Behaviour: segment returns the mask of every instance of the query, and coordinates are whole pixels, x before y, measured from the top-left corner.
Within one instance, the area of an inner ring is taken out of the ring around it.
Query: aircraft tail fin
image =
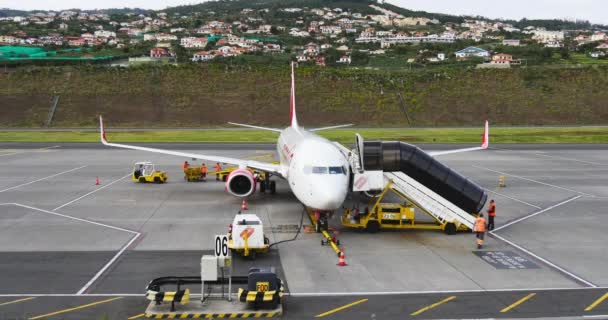
[[[298,127],[298,123],[296,114],[295,97],[295,87],[294,66],[294,62],[292,62],[291,65],[291,82],[290,103],[290,126],[297,129]]]

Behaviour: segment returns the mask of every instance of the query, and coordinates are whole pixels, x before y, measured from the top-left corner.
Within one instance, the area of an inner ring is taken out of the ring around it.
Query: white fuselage
[[[294,195],[306,206],[314,210],[331,211],[341,207],[346,197],[348,190],[350,172],[348,161],[336,146],[328,140],[302,128],[289,127],[281,132],[277,145],[277,149],[282,167],[286,169],[285,176]]]

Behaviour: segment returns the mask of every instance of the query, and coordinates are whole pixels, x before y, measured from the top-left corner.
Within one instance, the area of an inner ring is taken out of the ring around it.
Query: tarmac
[[[486,151],[442,156],[444,163],[483,186],[497,203],[496,229],[486,239],[486,248],[476,251],[472,233],[449,236],[437,231],[395,231],[370,234],[340,227],[337,215],[331,222],[346,253],[347,267],[336,267],[337,257],[329,247],[320,245],[320,234],[300,232],[295,240],[275,245],[270,253],[253,261],[235,257],[235,275],[245,275],[250,266],[274,266],[286,284],[284,319],[309,319],[316,316],[337,319],[408,319],[519,318],[563,317],[608,319],[608,257],[605,210],[608,204],[607,145],[497,145]],[[0,146],[0,319],[142,319],[148,303],[143,294],[148,281],[158,277],[199,275],[200,256],[212,252],[214,235],[225,233],[242,201],[227,194],[221,182],[186,183],[180,165],[185,159],[133,151],[109,149],[97,144],[4,144]],[[271,243],[295,238],[304,211],[283,180],[277,180],[277,195],[257,194],[249,200],[249,210],[262,218]],[[273,161],[274,145],[210,144],[159,145],[216,155]],[[168,184],[134,184],[129,177],[134,162],[149,160],[170,175]],[[459,147],[454,145],[425,145],[421,148],[437,150]],[[506,188],[498,188],[498,176],[506,176]],[[346,205],[363,199],[352,195]],[[96,176],[102,184],[95,185]]]

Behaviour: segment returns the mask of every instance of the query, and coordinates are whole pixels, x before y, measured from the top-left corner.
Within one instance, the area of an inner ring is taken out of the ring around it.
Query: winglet
[[[292,62],[291,65],[291,82],[290,103],[290,123],[291,127],[296,128],[298,128],[298,124],[296,115],[295,100],[295,85],[294,66],[294,62]]]
[[[100,136],[102,144],[106,145],[108,142],[106,138],[105,131],[103,124],[102,116],[99,117],[100,127]]]
[[[489,145],[489,124],[488,120],[486,120],[484,130],[482,142],[481,148],[483,149],[487,149]]]

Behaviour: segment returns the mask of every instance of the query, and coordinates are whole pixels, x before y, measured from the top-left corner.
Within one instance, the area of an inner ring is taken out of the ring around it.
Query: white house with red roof
[[[196,52],[193,56],[192,61],[196,62],[199,61],[208,61],[214,58],[216,56],[212,53],[207,51],[198,51],[200,52]]]
[[[170,56],[169,51],[165,48],[159,48],[157,47],[150,50],[150,57],[153,58],[159,58],[168,57]]]

